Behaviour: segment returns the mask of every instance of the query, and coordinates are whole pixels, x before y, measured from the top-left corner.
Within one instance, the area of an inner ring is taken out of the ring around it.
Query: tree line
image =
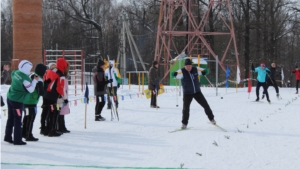
[[[144,62],[150,66],[154,56],[157,26],[158,22],[160,2],[159,0],[142,0],[138,1],[130,0],[119,2],[115,0],[43,0],[43,49],[63,49],[67,50],[76,49],[80,49],[84,50],[86,62],[91,63],[95,63],[98,58],[106,58],[107,54],[112,59],[117,59],[118,53],[122,55],[122,49],[121,33],[123,20],[121,16],[127,14],[130,28],[142,57]],[[299,2],[292,0],[231,0],[231,6],[236,38],[239,54],[240,65],[242,78],[248,77],[249,69],[252,63],[257,67],[262,61],[268,66],[273,62],[277,63],[277,66],[284,69],[286,79],[293,80],[292,74],[290,72],[296,65],[300,66],[300,57],[298,56],[300,51],[300,8]],[[12,48],[12,1],[2,2],[6,5],[2,5],[1,14],[1,62],[9,62],[12,58],[13,49]],[[212,31],[222,31],[223,27],[218,24],[218,20],[211,14],[207,30]],[[218,51],[221,47],[223,38],[211,37],[206,37],[209,41],[215,51]],[[195,4],[198,4],[198,14],[200,19],[203,11],[207,8],[209,0],[193,0]],[[126,45],[126,54],[129,58],[126,62],[129,71],[133,71],[133,62],[130,58],[131,55],[128,43]],[[92,67],[87,65],[86,70],[91,71]],[[224,11],[223,16],[230,15]],[[217,9],[222,12],[222,8]],[[42,59],[43,53],[40,54]]]

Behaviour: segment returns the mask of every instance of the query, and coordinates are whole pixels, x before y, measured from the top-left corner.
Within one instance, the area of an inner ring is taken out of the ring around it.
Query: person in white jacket
[[[111,109],[111,100],[112,98],[113,99],[116,105],[116,108],[118,108],[117,90],[120,87],[121,79],[119,76],[119,72],[118,69],[115,68],[115,65],[113,60],[110,60],[109,62],[109,66],[105,71],[105,75],[107,78],[108,79],[113,79],[113,82],[108,84],[108,89],[109,95],[107,96],[112,96],[110,100],[109,98],[108,100],[107,109]]]

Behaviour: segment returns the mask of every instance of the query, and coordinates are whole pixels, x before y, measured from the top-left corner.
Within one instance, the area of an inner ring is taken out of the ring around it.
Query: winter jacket
[[[184,68],[181,69],[177,71],[177,76],[176,74],[175,78],[180,79],[181,79],[181,81],[183,89],[183,93],[186,94],[194,94],[198,92],[200,92],[200,83],[198,77],[198,76],[203,74],[202,73],[201,71],[204,69],[196,67],[192,67],[191,71],[189,72]]]
[[[64,100],[68,99],[68,82],[67,78],[66,78],[64,86],[64,93],[63,97],[58,98],[57,103],[61,108],[64,102]]]
[[[20,70],[17,70],[13,71],[11,75],[12,79],[12,82],[8,92],[7,95],[8,98],[13,101],[22,103],[28,100],[30,95],[28,94],[31,93],[35,90],[35,89],[37,82],[37,80],[33,79],[32,82],[28,75],[30,74],[30,70],[32,69],[32,63],[26,60],[23,60],[19,63],[18,68]]]
[[[279,73],[280,74],[276,74],[276,68],[270,67],[269,70],[270,70],[270,74],[269,75],[271,79],[274,79],[279,75],[281,74]]]
[[[158,71],[156,67],[154,66],[152,66],[149,71],[148,80],[149,81],[148,84],[148,89],[150,90],[154,90],[158,88]]]
[[[95,97],[97,94],[96,95],[97,89],[97,85],[94,81],[93,79],[94,88],[94,93]],[[93,74],[93,78],[94,78],[94,76],[97,71],[97,66],[95,66],[92,70]]]
[[[49,100],[56,101],[60,96],[63,97],[64,95],[65,76],[64,75],[63,73],[67,67],[67,62],[65,59],[61,58],[59,58],[56,63],[56,68],[55,68],[52,70],[47,70],[47,71],[44,76],[44,80],[46,89],[46,91],[44,95],[44,98]]]
[[[37,84],[36,85],[35,90],[31,93],[29,95],[29,99],[24,101],[23,103],[26,105],[36,105],[38,103],[40,96],[43,96],[44,94],[44,84],[42,80],[39,80]],[[29,76],[31,80],[33,80],[35,75],[34,73],[33,73]]]
[[[97,68],[97,73],[96,71],[93,75],[93,80],[95,88],[93,89],[95,89],[94,94],[95,92],[95,96],[103,95],[106,94],[106,85],[108,84],[108,80],[105,77],[104,70],[101,68]]]
[[[296,79],[296,80],[300,80],[300,69],[296,70],[293,70],[292,73],[295,73]]]
[[[113,82],[109,84],[108,83],[108,87],[111,87],[112,84],[114,87],[118,86],[118,84],[121,84],[121,78],[119,77],[119,73],[118,69],[117,69],[114,67],[114,62],[112,61],[110,61],[110,65],[111,63],[113,66],[106,69],[105,71],[105,75],[107,78],[108,79],[113,79]]]
[[[258,67],[254,69],[255,70],[253,71],[258,73],[257,78],[258,82],[264,83],[265,81],[266,83],[266,79],[267,73],[268,75],[271,71],[267,68],[263,69],[260,67]]]

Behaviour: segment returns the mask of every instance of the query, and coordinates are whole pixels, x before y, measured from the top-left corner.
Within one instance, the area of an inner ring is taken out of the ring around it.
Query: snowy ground
[[[300,129],[300,95],[295,95],[295,88],[280,88],[281,100],[277,100],[274,88],[270,87],[269,91],[272,104],[268,104],[265,99],[260,102],[253,102],[256,97],[253,90],[248,100],[247,88],[239,88],[237,93],[235,88],[226,89],[220,87],[218,97],[214,88],[201,88],[214,113],[216,122],[229,132],[223,132],[213,125],[207,124],[208,120],[202,108],[194,100],[192,104],[189,125],[193,129],[172,133],[167,132],[181,127],[182,96],[177,97],[175,87],[166,87],[168,92],[159,96],[158,104],[161,108],[157,110],[150,107],[150,101],[144,97],[137,97],[137,86],[131,86],[131,90],[126,86],[117,93],[124,96],[124,100],[120,101],[119,110],[120,121],[110,121],[110,111],[105,108],[102,114],[108,120],[103,122],[94,122],[94,100],[89,104],[87,110],[87,128],[84,130],[84,104],[79,100],[76,107],[73,100],[71,108],[71,114],[66,116],[66,124],[71,133],[55,138],[43,136],[39,134],[41,108],[39,103],[38,115],[34,125],[34,135],[40,139],[38,142],[27,142],[27,146],[14,146],[3,141],[7,117],[1,110],[1,167],[15,169],[32,168],[36,169],[53,168],[61,168],[65,169],[78,168],[179,168],[216,169],[294,169],[300,167]],[[2,86],[2,95],[5,96],[9,86]],[[91,96],[94,87],[89,86]],[[176,108],[177,100],[179,106]]]

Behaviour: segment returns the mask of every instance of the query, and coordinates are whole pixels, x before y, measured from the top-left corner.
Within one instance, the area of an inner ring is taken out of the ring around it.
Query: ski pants
[[[209,105],[206,100],[201,91],[194,94],[184,94],[183,97],[183,108],[182,113],[183,115],[182,119],[182,123],[186,125],[188,124],[189,117],[190,105],[193,99],[193,98],[203,107],[206,114],[209,119],[210,120],[214,119],[214,116],[212,111]]]
[[[36,105],[24,105],[24,116],[23,120],[22,135],[26,137],[24,138],[27,138],[32,135],[33,126],[37,111],[37,109]]]
[[[298,93],[298,87],[300,80],[296,80],[296,90]]]
[[[266,83],[266,88],[268,91],[269,86],[273,86],[275,89],[277,94],[278,92],[279,94],[279,89],[277,84],[275,80],[276,79],[269,79],[269,77]],[[265,94],[265,92],[262,93]]]
[[[158,93],[156,91],[156,90],[151,90],[151,101],[150,106],[155,106],[156,108],[157,104],[157,100],[156,102],[157,98],[156,98]],[[153,91],[154,91],[157,93],[155,94],[153,94]]]
[[[265,93],[267,98],[269,101],[269,94],[268,96],[267,86],[266,82],[261,83],[263,82],[257,82],[256,89],[256,95],[258,99],[259,97],[259,90],[261,86],[262,86],[264,90],[264,95]]]
[[[113,99],[116,105],[117,108],[118,106],[117,89],[119,89],[115,86],[114,85],[113,90],[112,92],[112,87],[108,87],[108,92],[109,92],[108,96],[113,96]],[[111,107],[111,100],[112,99],[108,98],[108,107]]]
[[[23,103],[13,101],[7,98],[8,113],[8,117],[6,125],[4,140],[12,140],[12,133],[14,134],[13,141],[17,144],[21,142],[22,140],[22,131],[21,127],[22,119]]]
[[[101,116],[101,114],[102,110],[105,105],[104,95],[97,95],[96,98],[95,114],[95,116]]]
[[[58,115],[59,111],[57,109],[57,100],[52,100],[44,99],[43,108],[47,112],[46,121],[46,127],[48,132],[49,132],[56,129],[56,127],[58,119]]]

